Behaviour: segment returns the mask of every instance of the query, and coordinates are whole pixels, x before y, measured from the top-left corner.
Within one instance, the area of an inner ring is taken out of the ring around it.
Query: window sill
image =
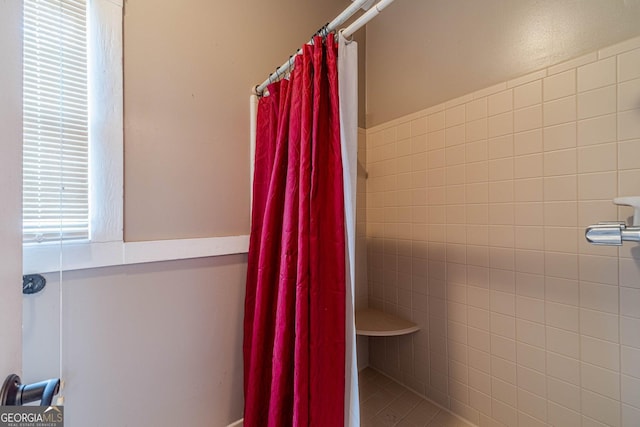
[[[59,245],[32,245],[23,247],[23,274],[31,274],[88,269],[94,268],[186,259],[247,253],[249,244],[249,235],[219,237],[135,242],[70,243]]]

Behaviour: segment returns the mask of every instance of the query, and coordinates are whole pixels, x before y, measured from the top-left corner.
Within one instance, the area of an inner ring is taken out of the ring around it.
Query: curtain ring
[[[348,38],[344,37],[343,33],[344,32],[346,28],[343,28],[338,31],[338,32],[345,40],[346,44],[349,44],[354,41],[353,37],[353,33],[350,38]]]

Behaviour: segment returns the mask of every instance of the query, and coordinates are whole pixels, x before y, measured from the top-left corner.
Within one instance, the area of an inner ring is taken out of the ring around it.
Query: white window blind
[[[24,0],[24,102],[23,183],[23,239],[24,243],[64,240],[84,240],[90,237],[89,223],[88,166],[89,157],[88,138],[87,23],[86,0]]]

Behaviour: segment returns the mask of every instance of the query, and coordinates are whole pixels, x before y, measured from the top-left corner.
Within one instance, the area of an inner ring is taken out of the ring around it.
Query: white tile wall
[[[422,330],[410,336],[370,339],[370,364],[479,426],[508,425],[518,426],[640,425],[640,247],[627,244],[621,248],[595,247],[584,242],[584,226],[602,220],[625,220],[632,211],[612,205],[611,198],[623,195],[640,195],[640,39],[635,39],[471,94],[368,130],[366,146],[367,190],[365,212],[359,212],[359,219],[367,224],[369,305],[414,320]]]

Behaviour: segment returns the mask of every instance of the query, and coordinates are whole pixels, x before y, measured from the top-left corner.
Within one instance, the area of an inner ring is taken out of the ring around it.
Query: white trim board
[[[23,274],[30,274],[87,269],[93,268],[144,263],[240,254],[247,253],[249,245],[249,235],[219,237],[135,242],[72,243],[24,245],[23,250]]]

